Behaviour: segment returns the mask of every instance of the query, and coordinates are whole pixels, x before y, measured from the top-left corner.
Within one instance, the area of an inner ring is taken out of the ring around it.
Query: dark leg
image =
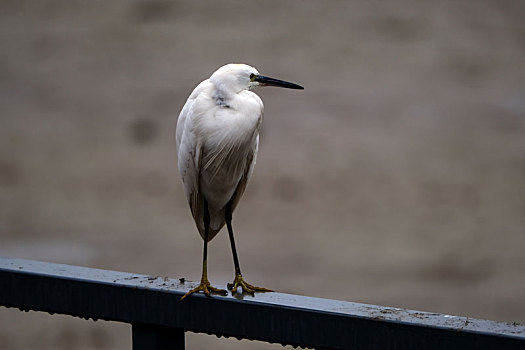
[[[204,210],[203,217],[205,234],[204,235],[203,261],[203,267],[202,276],[207,278],[207,251],[209,236],[209,232],[210,218],[209,211],[206,199],[204,199],[204,204],[203,202]]]
[[[229,234],[229,238],[231,246],[234,263],[235,269],[235,273],[240,275],[241,273],[240,267],[237,254],[234,237],[233,232],[232,224],[231,223],[232,219],[231,200],[227,205],[225,211],[225,217],[227,228]]]
[[[233,283],[228,283],[227,287],[232,291],[232,294],[236,294],[239,286],[244,294],[244,291],[253,295],[255,291],[256,292],[271,292],[272,290],[260,287],[257,287],[245,282],[242,276],[238,259],[235,243],[231,221],[232,221],[232,200],[227,205],[225,209],[225,219],[229,235],[230,242],[231,246],[235,269],[235,278]]]
[[[209,234],[210,218],[208,206],[206,201],[204,198],[204,213],[203,217],[205,233],[204,236],[203,262],[202,267],[202,275],[200,285],[193,289],[187,292],[180,300],[182,301],[187,297],[194,293],[202,290],[206,294],[204,295],[210,296],[210,293],[215,293],[223,295],[227,295],[227,292],[224,290],[216,288],[212,286],[207,278],[207,251]]]

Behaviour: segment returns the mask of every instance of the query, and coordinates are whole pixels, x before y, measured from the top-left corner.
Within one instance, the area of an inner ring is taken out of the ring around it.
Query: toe
[[[253,288],[250,287],[253,287],[245,283],[244,282],[241,286],[241,287],[243,291],[243,293],[245,292],[253,295],[255,291]]]
[[[236,280],[232,283],[228,283],[227,285],[227,289],[233,292],[234,292],[238,289],[239,285],[239,281],[237,280]]]
[[[243,279],[242,275],[239,274],[235,276],[235,279],[233,283],[229,283],[227,284],[227,288],[232,291],[233,296],[234,295],[238,293],[238,288],[241,287],[242,293],[248,293],[252,295],[256,292],[272,292],[272,290],[260,287],[257,287],[252,285],[248,283]]]
[[[178,301],[181,301],[198,291],[200,286],[199,287],[192,289],[182,296],[180,300]]]
[[[208,286],[209,290],[213,293],[219,294],[222,295],[227,295],[227,291],[222,289],[217,288],[210,286]]]

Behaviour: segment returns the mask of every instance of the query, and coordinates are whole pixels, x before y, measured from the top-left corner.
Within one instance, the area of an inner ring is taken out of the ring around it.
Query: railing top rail
[[[177,279],[18,259],[0,258],[0,305],[91,318],[177,328],[189,331],[310,347],[326,348],[453,349],[525,349],[525,326],[514,323],[500,322],[426,312],[279,293],[263,293],[252,296],[216,296],[209,298],[202,295],[195,295],[180,303],[180,298],[194,283]]]

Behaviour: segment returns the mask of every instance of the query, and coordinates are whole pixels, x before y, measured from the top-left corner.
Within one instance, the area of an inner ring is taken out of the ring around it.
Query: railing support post
[[[185,342],[184,331],[175,328],[137,324],[132,324],[132,350],[184,350],[185,346]]]

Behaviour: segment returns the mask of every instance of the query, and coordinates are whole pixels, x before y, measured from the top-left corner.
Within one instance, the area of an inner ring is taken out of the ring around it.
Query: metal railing
[[[133,349],[185,349],[184,331],[196,332],[311,348],[350,349],[525,349],[525,326],[514,323],[498,322],[403,309],[277,293],[264,293],[253,296],[217,296],[209,298],[199,294],[180,302],[180,297],[194,284],[183,280],[161,277],[18,259],[0,258],[0,306],[70,315],[84,318],[123,322],[132,324],[132,337]]]

